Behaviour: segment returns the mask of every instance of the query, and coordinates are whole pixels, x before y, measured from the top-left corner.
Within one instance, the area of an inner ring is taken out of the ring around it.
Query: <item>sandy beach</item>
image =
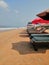
[[[49,49],[38,49],[38,51],[34,51],[33,46],[31,46],[30,41],[30,40],[26,31],[26,29],[15,29],[17,30],[12,30],[8,31],[0,32],[0,65],[49,65]]]

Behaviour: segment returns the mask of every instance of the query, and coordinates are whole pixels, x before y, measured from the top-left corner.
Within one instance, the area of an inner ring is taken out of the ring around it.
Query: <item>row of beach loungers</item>
[[[29,35],[30,39],[30,41],[33,45],[35,51],[39,50],[38,49],[38,46],[41,44],[47,45],[48,47],[49,41],[49,33],[46,33],[45,30],[49,28],[49,25],[35,25],[30,22],[29,22],[27,26],[27,31]]]
[[[33,44],[35,52],[36,51],[38,50],[38,45],[37,47],[38,43],[40,45],[42,43],[45,45],[44,43],[48,44],[49,42],[49,34],[46,32],[44,31],[47,29],[49,29],[49,25],[48,24],[42,25],[35,25],[30,22],[29,22],[27,26],[27,31],[29,35],[31,43]]]
[[[44,21],[48,22],[48,23],[43,25],[44,24],[41,25],[40,23],[34,25],[34,24],[31,23],[33,22],[29,22],[27,25],[27,31],[29,35],[31,42],[33,45],[36,52],[38,50],[38,46],[42,45],[41,44],[49,47],[49,33],[44,31],[48,29],[49,29],[49,14],[49,9],[46,10],[36,15],[37,17],[38,15],[38,17],[43,19],[41,22],[45,22]],[[40,22],[40,19],[39,21],[37,22]]]

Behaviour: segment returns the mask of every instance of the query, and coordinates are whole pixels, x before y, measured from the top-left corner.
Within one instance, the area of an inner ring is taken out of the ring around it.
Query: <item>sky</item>
[[[10,26],[23,27],[27,25],[27,23],[31,21],[37,17],[36,14],[37,14],[47,9],[49,9],[49,0],[0,0],[0,27],[1,25],[6,26]]]

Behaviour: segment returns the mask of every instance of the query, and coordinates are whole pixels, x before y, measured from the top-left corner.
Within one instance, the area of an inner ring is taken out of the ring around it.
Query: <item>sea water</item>
[[[3,31],[5,31],[17,29],[25,28],[27,27],[18,27],[20,28],[14,27],[0,27],[0,32]]]
[[[0,28],[0,32],[3,31],[11,30],[16,29],[18,28]]]

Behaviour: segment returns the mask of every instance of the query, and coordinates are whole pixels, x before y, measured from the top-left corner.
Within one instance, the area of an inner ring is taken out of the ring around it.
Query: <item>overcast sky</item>
[[[30,21],[31,21],[36,18],[36,14],[49,8],[49,0],[0,0],[0,25],[11,26],[21,27],[22,26],[26,26],[27,22]]]

